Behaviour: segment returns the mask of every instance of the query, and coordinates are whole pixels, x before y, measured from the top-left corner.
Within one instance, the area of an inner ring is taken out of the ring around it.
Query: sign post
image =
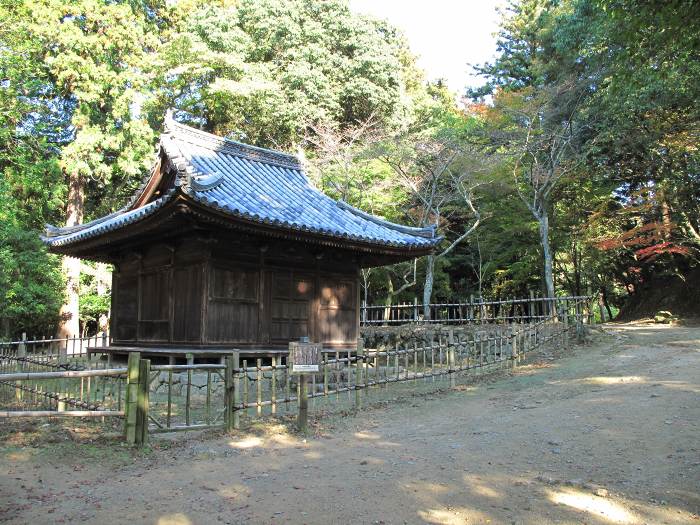
[[[288,364],[291,374],[299,375],[298,423],[298,430],[305,433],[308,429],[307,423],[308,419],[308,392],[307,385],[308,374],[319,372],[322,352],[322,345],[319,343],[308,343],[308,337],[299,342],[289,342]]]

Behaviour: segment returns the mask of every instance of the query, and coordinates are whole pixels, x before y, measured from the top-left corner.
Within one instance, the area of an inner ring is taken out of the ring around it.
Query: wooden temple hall
[[[327,197],[310,183],[297,156],[234,142],[178,123],[168,113],[154,167],[127,205],[115,213],[76,227],[57,228],[49,226],[44,240],[52,252],[114,264],[109,352],[123,354],[133,351],[171,357],[191,353],[198,358],[212,358],[235,349],[249,355],[263,356],[287,352],[288,343],[305,336],[329,349],[354,349],[359,333],[360,296],[359,277],[361,268],[389,264],[427,254],[438,240],[433,229],[420,229],[394,224]]]

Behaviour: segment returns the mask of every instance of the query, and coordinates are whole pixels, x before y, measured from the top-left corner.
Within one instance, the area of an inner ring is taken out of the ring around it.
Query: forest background
[[[95,333],[109,316],[110,267],[48,255],[39,237],[46,224],[76,225],[119,209],[149,172],[166,109],[175,107],[177,120],[245,143],[300,153],[315,184],[329,195],[396,222],[435,227],[445,239],[436,254],[409,263],[363,271],[363,297],[370,304],[464,300],[473,297],[504,298],[537,294],[595,294],[607,317],[648,315],[663,307],[681,315],[698,315],[700,224],[700,6],[691,0],[523,0],[511,2],[503,14],[495,61],[474,66],[484,79],[483,87],[455,95],[440,81],[427,82],[403,35],[388,22],[353,13],[345,0],[106,1],[102,0],[0,0],[0,338],[15,337],[21,332],[70,335]]]

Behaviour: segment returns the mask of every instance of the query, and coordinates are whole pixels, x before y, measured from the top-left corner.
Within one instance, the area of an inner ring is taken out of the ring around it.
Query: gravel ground
[[[0,455],[0,520],[12,523],[96,523],[201,524],[213,523],[522,524],[579,523],[602,524],[700,524],[700,328],[634,324],[609,325],[588,344],[565,353],[555,351],[535,356],[513,372],[505,372],[444,392],[411,397],[345,417],[332,416],[317,423],[312,437],[298,436],[283,424],[267,424],[233,435],[164,436],[155,438],[151,450],[141,454],[113,443],[23,443],[30,432],[6,432]]]

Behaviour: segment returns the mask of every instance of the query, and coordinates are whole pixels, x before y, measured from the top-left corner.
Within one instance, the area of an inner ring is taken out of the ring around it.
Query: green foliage
[[[56,325],[59,309],[63,301],[63,282],[60,272],[60,263],[56,257],[48,254],[35,233],[22,231],[4,223],[0,223],[0,306],[0,319],[4,325],[0,337],[16,337],[23,332],[49,334]]]
[[[234,6],[208,5],[197,9],[181,23],[176,32],[159,50],[154,68],[157,76],[157,89],[148,105],[152,123],[156,125],[167,106],[174,106],[187,111],[181,118],[218,134],[231,136],[256,145],[289,148],[298,144],[307,125],[314,122],[327,121],[350,124],[375,116],[388,123],[397,122],[408,110],[406,102],[414,67],[402,39],[393,28],[382,22],[353,14],[345,0],[322,2],[311,0],[243,0]]]
[[[613,295],[621,305],[624,296],[665,273],[685,274],[693,270],[699,240],[700,184],[698,177],[697,131],[700,126],[698,68],[697,54],[700,47],[700,20],[696,3],[688,1],[650,3],[633,0],[524,0],[510,4],[499,34],[499,55],[494,62],[477,68],[488,79],[485,87],[470,94],[476,98],[491,93],[502,114],[489,116],[503,138],[508,136],[507,115],[518,115],[520,101],[529,101],[534,93],[549,90],[559,94],[542,117],[558,119],[576,109],[576,119],[569,124],[579,130],[567,154],[575,169],[555,192],[552,222],[552,236],[558,285],[578,294],[590,287]],[[637,244],[637,228],[643,232],[665,230],[664,234],[646,236],[645,244]],[[508,140],[499,141],[505,154],[510,147]]]
[[[60,119],[53,118],[51,107],[61,107],[61,102],[38,58],[44,52],[39,42],[26,37],[28,12],[27,6],[20,2],[2,1],[0,5],[0,80],[0,337],[17,337],[21,332],[50,334],[58,318],[58,311],[62,301],[62,279],[59,265],[55,257],[47,254],[36,233],[45,223],[56,220],[65,192],[56,150],[51,145],[59,133]]]
[[[148,50],[157,44],[156,35],[149,32],[143,12],[136,11],[127,3],[113,3],[100,0],[27,0],[27,37],[45,49],[40,63],[57,94],[72,103],[73,108],[69,116],[69,141],[61,146],[60,163],[65,172],[89,181],[88,215],[102,215],[133,190],[151,164],[154,133],[145,120],[138,115],[138,104],[143,100],[148,78],[143,74]]]
[[[616,304],[660,275],[687,275],[696,267],[700,238],[700,154],[696,145],[700,123],[700,12],[692,0],[648,4],[639,0],[523,0],[511,2],[501,25],[497,59],[478,68],[487,82],[471,94],[478,102],[463,111],[442,82],[426,83],[402,35],[388,23],[352,13],[346,0],[271,0],[148,2],[108,2],[104,0],[0,0],[0,329],[40,331],[54,324],[62,295],[60,269],[40,245],[38,235],[45,223],[63,223],[69,178],[78,179],[87,199],[81,213],[87,221],[121,206],[148,170],[165,108],[176,107],[179,119],[212,132],[262,146],[293,150],[304,146],[314,180],[328,194],[394,221],[421,224],[431,223],[418,194],[399,182],[395,162],[406,168],[406,180],[419,182],[437,156],[427,153],[429,144],[447,144],[459,152],[450,168],[476,182],[474,201],[483,219],[476,233],[434,264],[434,299],[449,300],[474,295],[513,297],[541,287],[543,271],[537,224],[517,194],[528,180],[512,181],[516,144],[531,126],[525,111],[547,96],[539,116],[538,139],[558,125],[575,132],[566,153],[566,174],[551,191],[549,209],[556,284],[560,292],[585,293],[589,287],[603,292]],[[408,301],[420,293],[428,264],[419,260],[414,277],[412,263],[369,272],[369,301]],[[434,187],[441,195],[438,223],[447,245],[462,234],[475,217],[449,190],[449,178]],[[92,324],[109,309],[92,276],[82,278],[81,320]]]
[[[110,309],[110,295],[101,295],[97,293],[92,289],[87,290],[83,289],[81,282],[80,307],[80,319],[84,333],[99,332],[99,326],[100,318],[107,317]]]

